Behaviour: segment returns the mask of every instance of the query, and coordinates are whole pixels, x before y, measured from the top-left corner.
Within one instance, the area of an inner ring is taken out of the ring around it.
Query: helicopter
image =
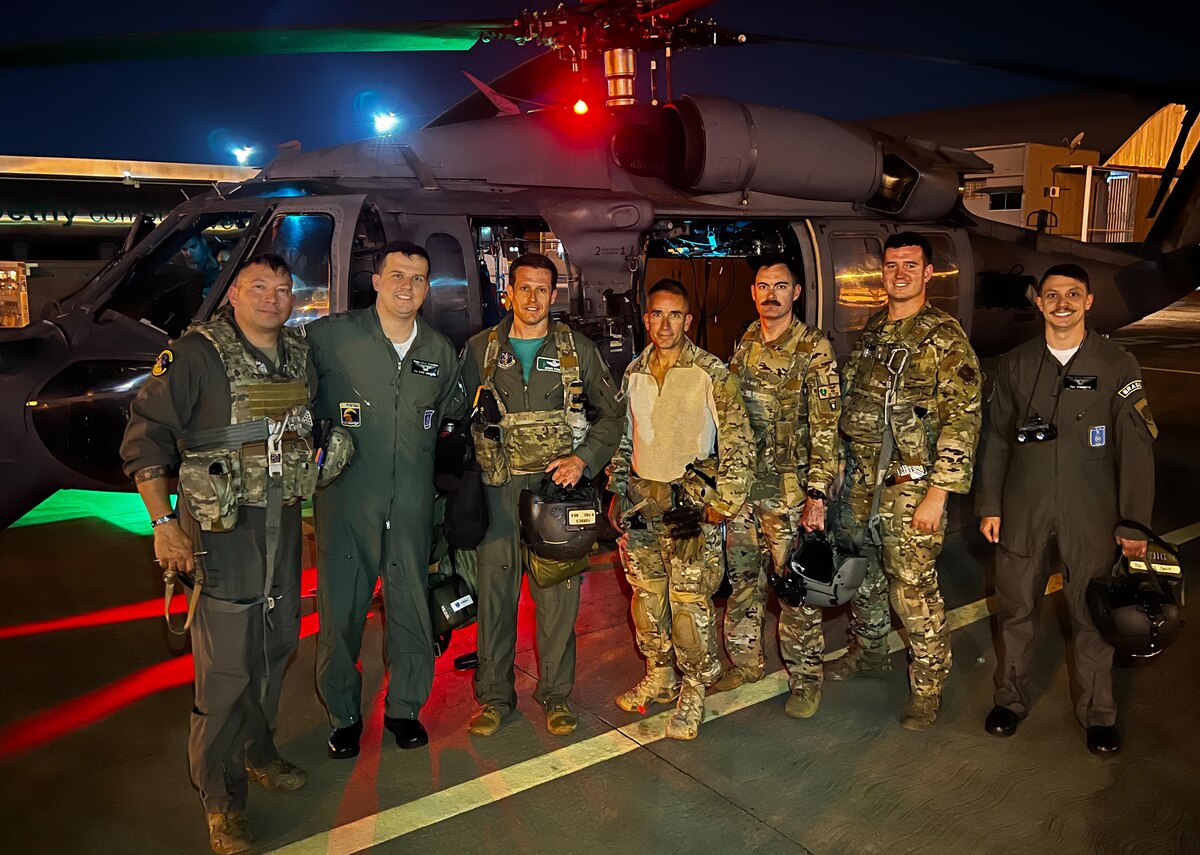
[[[167,343],[219,308],[238,265],[257,254],[275,251],[291,265],[297,306],[289,324],[373,304],[373,254],[393,239],[424,245],[431,258],[431,285],[422,316],[458,345],[499,318],[508,262],[527,251],[544,252],[563,268],[554,311],[595,339],[616,373],[640,348],[639,295],[661,277],[679,278],[694,295],[698,343],[726,357],[752,313],[749,258],[782,252],[803,268],[801,317],[826,332],[839,355],[849,352],[868,316],[884,302],[880,268],[883,241],[896,231],[919,231],[935,249],[929,299],[958,319],[981,354],[1001,352],[1041,329],[1029,289],[1048,266],[1072,260],[1088,267],[1097,299],[1091,327],[1110,331],[1159,309],[1194,289],[1200,267],[1200,158],[1193,158],[1163,200],[1148,238],[1139,246],[1092,244],[971,217],[962,205],[962,175],[990,171],[990,165],[969,151],[792,110],[703,95],[674,95],[670,67],[671,52],[710,46],[805,41],[742,33],[693,16],[707,0],[597,0],[493,21],[408,23],[359,33],[371,50],[507,39],[544,45],[549,49],[477,90],[418,130],[306,152],[285,149],[254,178],[189,199],[156,224],[148,216],[133,224],[122,250],[73,297],[49,306],[37,323],[0,333],[0,525],[8,525],[57,489],[128,490],[118,453],[130,403]],[[0,66],[161,56],[352,49],[313,30],[193,34],[182,48],[168,33],[11,47]],[[558,68],[569,67],[581,93],[603,88],[604,106],[581,98],[564,106],[525,110],[520,104]],[[651,102],[637,103],[638,56],[662,57],[663,67],[651,64]],[[1193,111],[1166,172],[1174,174]]]

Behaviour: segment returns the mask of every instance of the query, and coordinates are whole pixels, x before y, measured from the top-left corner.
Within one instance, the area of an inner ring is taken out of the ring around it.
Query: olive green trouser
[[[521,489],[535,489],[542,479],[542,474],[512,476],[509,482],[499,487],[484,487],[490,516],[490,528],[476,551],[478,562],[478,626],[477,637],[479,664],[475,679],[475,693],[479,703],[493,705],[504,715],[515,709],[517,700],[514,675],[519,603],[524,567],[521,550],[518,502]],[[528,586],[535,610],[538,665],[538,684],[534,696],[544,707],[566,700],[574,687],[576,655],[575,621],[579,610],[581,577],[576,577],[544,590],[531,582]]]

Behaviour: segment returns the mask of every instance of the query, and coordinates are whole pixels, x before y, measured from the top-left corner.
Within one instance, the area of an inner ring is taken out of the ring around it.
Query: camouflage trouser
[[[649,520],[646,529],[626,531],[619,543],[627,578],[633,590],[631,606],[638,648],[650,666],[661,667],[671,666],[674,659],[684,676],[704,685],[711,685],[720,678],[722,670],[718,653],[715,613],[712,597],[722,579],[720,527],[702,523],[705,546],[698,561],[686,563],[678,558],[663,526]]]
[[[928,482],[924,480],[883,488],[880,505],[881,557],[868,548],[868,572],[852,603],[849,631],[851,650],[858,646],[867,651],[885,651],[890,624],[887,596],[908,633],[911,653],[910,682],[914,694],[939,695],[951,665],[950,641],[935,563],[943,545],[946,525],[945,513],[937,533],[923,534],[912,527],[913,512],[927,492]],[[867,525],[873,494],[875,459],[865,464],[851,449],[847,450],[846,480],[838,508],[838,537],[847,544]]]
[[[732,663],[750,677],[761,677],[765,668],[761,636],[766,603],[766,560],[772,560],[777,573],[782,573],[801,512],[797,509],[785,514],[770,513],[747,502],[729,523],[727,541],[728,571],[732,592],[728,600],[724,623],[725,644]],[[822,610],[806,606],[795,608],[780,601],[779,637],[781,653],[789,674],[789,686],[794,692],[800,683],[821,683],[824,643],[821,626]]]

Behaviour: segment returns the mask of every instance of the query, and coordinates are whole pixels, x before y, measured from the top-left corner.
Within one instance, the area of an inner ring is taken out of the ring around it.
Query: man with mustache
[[[794,317],[793,306],[801,298],[802,276],[794,262],[782,256],[763,256],[750,260],[755,273],[751,294],[760,317],[743,335],[731,359],[730,369],[739,379],[757,447],[757,464],[749,498],[729,524],[727,543],[731,590],[724,622],[725,644],[733,665],[714,687],[721,692],[760,679],[765,671],[761,637],[766,601],[765,552],[776,574],[785,575],[788,552],[797,529],[822,532],[825,528],[827,494],[838,472],[837,422],[840,415],[840,383],[832,347],[821,331]],[[784,713],[795,718],[807,718],[815,714],[821,694],[823,643],[820,608],[803,605],[795,608],[780,599],[779,640],[791,687]]]
[[[1120,525],[1123,519],[1150,526],[1154,495],[1153,441],[1158,433],[1144,393],[1137,360],[1120,346],[1087,329],[1086,314],[1093,302],[1086,270],[1072,263],[1048,268],[1041,281],[1036,303],[1044,318],[1044,334],[1012,350],[1001,359],[990,401],[988,432],[980,463],[980,484],[976,502],[984,536],[997,546],[995,582],[1002,649],[995,676],[994,706],[984,726],[996,736],[1012,736],[1031,705],[1028,683],[1038,609],[1050,570],[1061,566],[1072,632],[1073,676],[1081,688],[1075,715],[1086,730],[1087,747],[1095,754],[1110,755],[1120,750],[1111,672],[1113,649],[1096,630],[1084,596],[1089,582],[1111,571],[1116,546],[1128,557],[1144,557],[1147,545],[1144,533]]]
[[[462,379],[476,399],[471,435],[484,482],[491,526],[478,547],[478,667],[474,689],[480,705],[467,726],[473,736],[492,736],[517,706],[514,672],[518,606],[525,567],[518,516],[521,490],[536,490],[545,476],[564,487],[574,486],[585,474],[595,476],[606,466],[620,438],[622,410],[607,367],[592,341],[549,317],[557,292],[558,271],[551,258],[533,252],[516,258],[509,267],[508,301],[513,313],[494,327],[473,337],[461,352]],[[539,678],[534,696],[544,709],[548,732],[560,736],[573,733],[579,722],[568,701],[575,679],[575,622],[579,609],[581,579],[570,578],[546,588],[528,585],[535,606]]]
[[[852,675],[881,676],[891,672],[886,640],[891,625],[887,598],[907,629],[911,652],[910,697],[899,723],[908,730],[927,730],[935,723],[951,661],[950,638],[935,564],[944,542],[948,493],[966,494],[970,487],[980,427],[981,377],[978,360],[957,320],[928,302],[927,287],[934,274],[932,248],[921,234],[906,232],[891,235],[884,243],[882,281],[888,304],[867,321],[856,349],[850,354],[843,382],[844,408],[840,422],[846,457],[845,481],[839,501],[839,535],[846,546],[866,546],[868,572],[852,603],[848,652],[827,669],[829,679],[844,679]]]

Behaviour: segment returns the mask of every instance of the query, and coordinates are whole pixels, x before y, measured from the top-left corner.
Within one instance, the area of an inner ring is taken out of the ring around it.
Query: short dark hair
[[[671,278],[662,278],[655,283],[647,292],[647,298],[646,303],[648,309],[651,298],[656,294],[665,292],[674,294],[683,298],[688,312],[690,313],[690,298],[686,287],[678,280]]]
[[[1080,281],[1090,293],[1090,283],[1089,276],[1085,268],[1077,264],[1071,263],[1063,263],[1052,266],[1045,271],[1038,284],[1038,293],[1040,294],[1043,285],[1050,276],[1061,276]]]
[[[241,266],[238,271],[238,276],[244,270],[252,266],[260,265],[268,267],[273,273],[282,274],[290,278],[292,274],[290,267],[284,258],[275,253],[262,253],[252,257],[243,264]]]
[[[552,291],[557,288],[558,270],[551,259],[541,253],[527,253],[520,256],[510,263],[508,281],[510,286],[515,283],[517,271],[526,268],[549,271],[550,275],[550,286]]]
[[[417,244],[405,241],[393,241],[376,251],[374,258],[374,270],[375,274],[381,274],[388,256],[399,253],[407,256],[420,258],[426,261],[427,266],[431,268],[430,258],[426,250]]]
[[[933,252],[929,241],[923,236],[915,232],[909,231],[894,234],[885,239],[884,250],[914,246],[922,250],[925,266],[933,264]]]
[[[803,266],[791,256],[776,253],[748,257],[747,261],[755,277],[764,268],[779,265],[785,265],[796,284],[801,284],[803,280]]]

